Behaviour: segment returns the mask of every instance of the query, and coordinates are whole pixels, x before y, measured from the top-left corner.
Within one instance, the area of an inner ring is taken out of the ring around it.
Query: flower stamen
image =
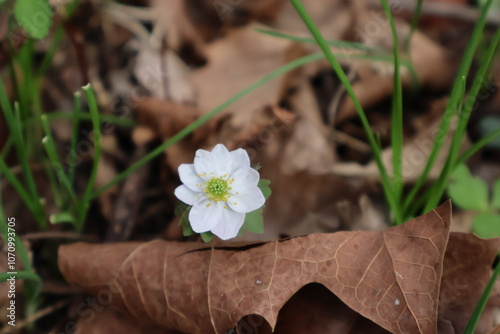
[[[223,201],[227,201],[230,196],[231,196],[228,191],[229,189],[229,185],[227,181],[221,178],[213,177],[204,183],[205,186],[204,191],[210,201],[214,201],[216,202]]]

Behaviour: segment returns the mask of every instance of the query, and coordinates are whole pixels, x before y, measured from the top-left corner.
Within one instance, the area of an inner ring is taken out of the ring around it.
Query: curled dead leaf
[[[317,234],[277,241],[227,247],[208,247],[199,243],[153,242],[94,245],[79,243],[61,247],[59,251],[59,267],[67,281],[84,289],[123,314],[133,317],[138,323],[154,324],[170,330],[192,333],[224,333],[249,314],[260,314],[274,328],[283,305],[304,286],[314,282],[322,284],[354,311],[392,333],[437,333],[438,323],[447,322],[448,328],[456,333],[462,328],[461,320],[478,298],[477,281],[484,285],[489,278],[491,262],[500,244],[500,239],[482,240],[467,234],[449,234],[452,205],[448,202],[431,212],[406,223],[380,232],[342,232],[331,234]],[[458,276],[456,270],[468,281],[473,280],[476,284],[453,285],[453,278]],[[454,291],[454,298],[443,298],[446,292]],[[468,245],[470,253],[464,256],[464,243]]]

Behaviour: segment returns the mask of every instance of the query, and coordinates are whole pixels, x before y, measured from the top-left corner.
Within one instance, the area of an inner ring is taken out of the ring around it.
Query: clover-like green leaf
[[[484,212],[477,215],[473,218],[472,225],[472,229],[479,237],[486,238],[500,237],[500,215],[490,212]]]
[[[271,182],[269,181],[271,180],[264,179],[260,179],[258,185],[258,186],[262,192],[266,200],[269,198],[272,193],[272,191],[270,187],[269,186]]]
[[[209,242],[213,239],[215,235],[209,231],[207,232],[200,233],[200,235],[203,241],[205,242]]]
[[[239,235],[241,235],[243,230],[248,231],[252,233],[262,234],[264,232],[263,211],[264,206],[254,211],[250,212],[246,214],[244,223],[240,231]],[[260,179],[258,185],[259,189],[261,190],[266,200],[269,198],[272,192],[270,186],[270,181],[266,179]]]
[[[52,18],[53,14],[50,6],[47,0],[17,0],[14,7],[14,14],[17,21],[31,36],[40,39],[46,36],[52,23]]]
[[[485,182],[480,177],[472,177],[466,165],[459,165],[456,169],[452,176],[453,180],[448,187],[448,193],[455,204],[464,209],[469,210],[485,211],[488,207],[488,188]]]
[[[262,217],[263,210],[262,208],[246,214],[244,223],[242,227],[241,231],[246,230],[252,233],[262,234],[264,232],[263,215]]]

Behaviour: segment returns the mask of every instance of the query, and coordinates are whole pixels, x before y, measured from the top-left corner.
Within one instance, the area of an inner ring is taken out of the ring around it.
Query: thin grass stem
[[[405,44],[404,48],[407,54],[410,54],[411,50],[411,40],[413,35],[416,30],[421,14],[423,0],[417,0],[417,2],[414,13],[412,17],[411,23],[410,26],[410,31],[407,37],[406,36]]]
[[[31,197],[20,182],[10,170],[8,166],[4,162],[3,158],[0,158],[0,174],[3,174],[7,180],[12,186],[16,191],[25,204],[36,218],[37,212],[36,205]]]
[[[374,48],[362,43],[343,41],[335,41],[325,40],[328,45],[345,49],[366,52],[362,54],[340,53],[334,53],[335,57],[344,57],[347,59],[367,59],[367,60],[384,62],[392,64],[394,61],[392,56],[388,55],[386,50],[381,48]],[[316,40],[313,38],[300,37],[260,28],[255,28],[256,31],[276,37],[306,43],[312,43],[317,44]],[[418,87],[419,83],[418,76],[411,61],[407,59],[400,59],[400,65],[407,69],[409,73],[412,87]]]
[[[395,23],[388,4],[386,0],[380,0],[384,9],[390,25],[393,38],[394,75],[393,80],[394,91],[393,92],[392,106],[391,129],[392,162],[393,166],[393,186],[396,199],[400,202],[402,194],[404,181],[403,178],[402,168],[403,130],[403,117],[402,86],[400,73],[399,44]]]
[[[60,161],[52,134],[48,120],[46,115],[42,115],[41,119],[44,131],[45,131],[45,136],[42,140],[42,143],[45,148],[50,161],[58,178],[60,182],[65,188],[68,194],[75,204],[79,202],[71,183],[69,179],[64,170],[63,166]]]
[[[474,309],[470,317],[466,327],[463,334],[474,334],[480,319],[488,300],[492,290],[497,280],[497,278],[500,272],[500,263],[497,264],[493,273],[479,300]]]
[[[88,84],[82,88],[84,92],[89,107],[89,111],[93,128],[94,149],[93,153],[93,163],[89,179],[82,198],[81,208],[79,214],[79,220],[77,228],[80,230],[82,229],[88,207],[92,198],[92,193],[98,169],[101,152],[101,143],[100,145],[101,136],[98,107],[95,93],[91,85]]]
[[[471,88],[464,104],[459,108],[457,129],[455,131],[445,166],[438,179],[433,186],[434,189],[431,196],[427,202],[424,211],[427,212],[436,207],[440,200],[446,189],[449,178],[457,166],[456,162],[458,158],[460,149],[465,135],[467,124],[475,104],[479,92],[483,84],[492,60],[500,41],[500,27],[496,32],[489,47],[481,61],[481,65],[475,77]]]
[[[494,140],[498,138],[500,138],[500,129],[499,129],[490,133],[475,143],[460,156],[457,160],[456,165],[460,165],[464,163],[473,155],[486,145]]]
[[[455,80],[450,97],[439,128],[434,141],[432,149],[423,171],[415,183],[415,184],[406,198],[404,204],[404,211],[408,211],[415,197],[426,181],[431,170],[437,158],[438,154],[444,143],[450,124],[459,102],[463,97],[461,94],[462,78],[467,76],[476,49],[483,32],[485,26],[487,13],[492,4],[492,0],[488,0],[486,4],[481,11],[481,15],[474,29],[470,40],[467,47]]]
[[[290,0],[292,4],[308,28],[325,55],[327,59],[339,78],[351,99],[357,111],[371,147],[373,151],[374,158],[380,173],[385,196],[394,214],[395,220],[398,223],[402,223],[402,217],[399,205],[395,195],[394,190],[386,169],[382,161],[381,154],[381,147],[377,143],[369,124],[368,120],[360,103],[356,96],[354,91],[347,77],[321,34],[313,21],[307,12],[300,0]]]
[[[72,133],[70,141],[70,149],[69,162],[68,160],[69,166],[69,173],[68,171],[70,183],[73,184],[75,179],[75,175],[77,160],[77,145],[79,125],[79,120],[78,115],[80,111],[81,96],[79,92],[74,93],[74,101],[72,117]]]
[[[28,253],[24,244],[17,234],[15,233],[16,252],[24,266],[25,270],[31,271],[33,270]],[[5,244],[7,244],[8,240],[9,227],[7,224],[7,218],[4,211],[3,206],[3,199],[0,191],[0,231]]]

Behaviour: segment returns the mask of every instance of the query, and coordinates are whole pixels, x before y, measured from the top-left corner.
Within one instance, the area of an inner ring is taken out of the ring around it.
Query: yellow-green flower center
[[[228,181],[221,178],[213,177],[213,178],[205,182],[205,192],[209,200],[213,200],[217,202],[220,201],[226,201],[230,196],[228,191],[230,187]]]

